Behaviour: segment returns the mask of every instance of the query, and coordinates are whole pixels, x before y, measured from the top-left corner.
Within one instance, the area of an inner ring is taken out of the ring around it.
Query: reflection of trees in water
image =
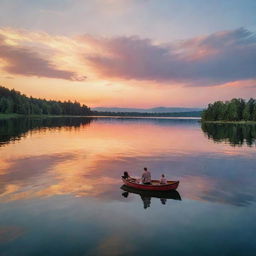
[[[256,140],[256,125],[234,124],[219,124],[207,123],[203,123],[202,122],[201,127],[203,131],[208,137],[216,142],[220,142],[227,141],[233,146],[239,145],[240,146],[244,144],[245,143],[249,146],[251,146],[255,144]]]
[[[91,123],[92,118],[75,117],[57,117],[55,118],[22,118],[2,120],[0,118],[0,146],[8,143],[12,141],[19,140],[23,137],[25,137],[29,131],[34,130],[43,130],[47,128],[54,129],[59,129],[63,127],[77,128],[83,125],[87,125]]]

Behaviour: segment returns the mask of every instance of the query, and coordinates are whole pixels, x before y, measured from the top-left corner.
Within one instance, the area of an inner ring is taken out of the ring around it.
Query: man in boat
[[[148,171],[146,167],[145,166],[144,171],[142,175],[142,180],[141,178],[142,183],[146,185],[150,185],[151,183],[151,173]]]

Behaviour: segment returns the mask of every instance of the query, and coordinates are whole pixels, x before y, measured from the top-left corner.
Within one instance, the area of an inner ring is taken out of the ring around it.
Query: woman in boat
[[[168,184],[167,181],[167,179],[166,179],[164,174],[163,173],[160,180],[160,184],[165,185],[163,184]]]
[[[145,166],[144,171],[142,175],[142,180],[141,178],[142,183],[146,185],[150,185],[151,183],[151,173],[148,171],[146,167]]]
[[[130,179],[130,176],[127,171],[124,171],[124,175],[122,177],[125,179]]]

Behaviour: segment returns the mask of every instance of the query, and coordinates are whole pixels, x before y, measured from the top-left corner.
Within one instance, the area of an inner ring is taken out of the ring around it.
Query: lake
[[[256,229],[256,149],[255,145],[256,129],[253,125],[234,125],[200,124],[196,119],[118,118],[53,118],[49,119],[24,119],[0,120],[0,255],[8,256],[95,255],[230,255],[256,255],[255,233]],[[126,170],[133,176],[140,177],[144,167],[148,167],[153,178],[159,179],[162,173],[170,180],[181,180],[177,192],[165,198],[123,190],[120,177]]]

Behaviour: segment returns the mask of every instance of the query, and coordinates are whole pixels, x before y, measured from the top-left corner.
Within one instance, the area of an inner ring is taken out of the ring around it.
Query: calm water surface
[[[75,118],[71,119],[56,118],[41,120],[27,120],[23,119],[0,121],[0,255],[10,256],[93,255],[250,255],[256,255],[256,203],[256,149],[255,145],[256,131],[255,126],[213,125],[201,126],[197,120],[139,119],[100,118],[96,119]],[[145,165],[151,170],[153,178],[158,178],[164,172],[168,179],[180,180],[180,186],[177,192],[166,197],[156,195],[135,193],[121,189],[120,175],[126,170],[133,176],[140,176]]]

